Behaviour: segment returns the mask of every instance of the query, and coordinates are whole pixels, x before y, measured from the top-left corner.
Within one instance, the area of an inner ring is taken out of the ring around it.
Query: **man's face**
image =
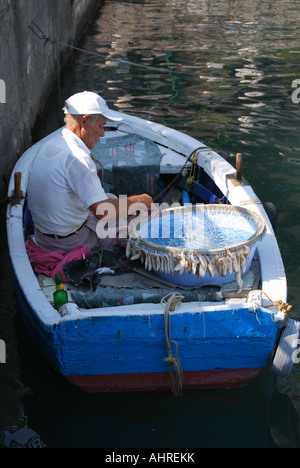
[[[95,119],[91,118],[90,114],[83,117],[81,128],[81,137],[86,146],[91,150],[93,149],[101,137],[104,137],[105,133],[104,125],[106,124],[107,120],[104,116],[100,116]]]

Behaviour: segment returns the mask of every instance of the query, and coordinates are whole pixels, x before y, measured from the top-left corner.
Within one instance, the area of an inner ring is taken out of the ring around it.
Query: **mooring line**
[[[107,59],[106,55],[91,51],[81,48],[65,43],[61,41],[56,38],[50,36],[43,32],[41,28],[32,20],[28,26],[37,37],[41,40],[45,40],[45,44],[48,40],[49,41],[55,44],[70,48],[74,50],[98,57],[100,58]],[[146,69],[160,72],[165,73],[175,72],[175,73],[189,76],[193,75],[190,73],[178,71],[168,68],[160,68],[147,65],[141,64],[122,59],[113,58],[109,58],[110,61],[112,61],[126,64]],[[37,30],[33,29],[36,28]]]

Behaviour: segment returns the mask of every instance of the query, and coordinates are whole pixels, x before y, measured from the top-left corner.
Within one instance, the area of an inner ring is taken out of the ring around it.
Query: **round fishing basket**
[[[204,284],[221,284],[236,281],[238,290],[242,288],[242,275],[248,271],[255,251],[256,244],[264,236],[266,228],[263,218],[259,215],[245,208],[229,205],[189,205],[166,209],[148,217],[142,218],[136,217],[129,225],[129,238],[126,250],[127,257],[133,259],[140,259],[146,270],[151,271],[158,275],[175,284],[189,286],[200,286]]]

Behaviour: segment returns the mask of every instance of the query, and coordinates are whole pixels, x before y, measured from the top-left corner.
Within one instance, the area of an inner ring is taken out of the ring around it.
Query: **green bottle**
[[[54,307],[57,311],[63,305],[68,302],[68,295],[66,291],[64,290],[63,285],[62,278],[60,274],[56,274],[55,276],[56,290],[53,294],[54,303]]]

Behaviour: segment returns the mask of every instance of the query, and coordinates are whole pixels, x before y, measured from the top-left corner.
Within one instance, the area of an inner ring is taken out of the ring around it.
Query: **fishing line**
[[[57,83],[58,87],[59,112],[61,109],[61,95],[60,72],[60,55],[59,46],[67,48],[83,53],[97,57],[102,59],[107,60],[107,56],[106,55],[91,51],[78,47],[69,44],[61,41],[56,37],[52,37],[47,34],[32,20],[28,26],[30,30],[34,33],[39,40],[44,40],[44,46],[48,41],[55,44],[56,52]],[[177,71],[170,68],[161,68],[155,67],[148,65],[140,64],[127,60],[110,57],[109,59],[111,62],[115,62],[141,68],[152,71],[163,73],[174,74],[188,76],[193,76],[193,74],[191,73]]]
[[[48,40],[49,41],[71,49],[91,55],[96,56],[103,59],[107,59],[106,55],[91,51],[68,44],[50,36],[44,33],[41,29],[35,22],[31,21],[32,22],[28,26],[33,32],[40,40],[45,40],[45,44]],[[148,65],[140,64],[130,61],[122,59],[113,58],[109,58],[110,61],[118,62],[146,69],[160,72],[165,73],[175,72],[178,74],[192,76],[192,74],[190,73],[177,71],[169,68],[162,68],[150,66]],[[38,31],[38,32],[34,29],[35,27]]]

